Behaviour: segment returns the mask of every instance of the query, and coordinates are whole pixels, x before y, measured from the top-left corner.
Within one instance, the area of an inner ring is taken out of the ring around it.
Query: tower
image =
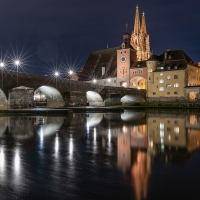
[[[130,81],[130,68],[135,61],[137,60],[136,56],[136,52],[130,44],[131,36],[128,32],[127,27],[128,29],[128,24],[126,24],[126,32],[123,36],[123,42],[121,48],[122,49],[117,50],[117,86],[124,87],[129,87]]]
[[[140,61],[149,59],[150,55],[150,47],[149,36],[147,33],[145,17],[145,13],[143,11],[142,16],[142,22],[140,25],[139,10],[137,5],[136,7],[136,11],[135,20],[134,29],[131,36],[131,43],[130,43],[137,52],[137,60]]]

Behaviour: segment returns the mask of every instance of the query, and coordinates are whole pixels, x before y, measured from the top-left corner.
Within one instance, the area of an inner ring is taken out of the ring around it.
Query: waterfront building
[[[134,28],[131,35],[128,32],[128,26],[126,23],[126,32],[123,36],[123,43],[119,46],[91,52],[87,61],[84,67],[78,75],[79,80],[101,85],[105,86],[109,86],[131,88],[142,89],[146,90],[146,101],[175,101],[196,100],[200,99],[200,65],[198,65],[182,50],[172,50],[168,49],[158,56],[150,53],[150,47],[149,36],[147,31],[144,12],[142,16],[142,23],[140,24],[138,5],[136,9]]]

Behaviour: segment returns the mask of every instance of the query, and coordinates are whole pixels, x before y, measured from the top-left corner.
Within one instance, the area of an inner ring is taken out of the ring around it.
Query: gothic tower
[[[149,36],[147,33],[146,27],[145,16],[144,11],[142,14],[142,21],[141,25],[140,22],[138,6],[136,6],[136,11],[135,20],[134,29],[131,36],[131,44],[133,47],[137,52],[137,60],[140,61],[149,59],[150,55],[150,47]]]

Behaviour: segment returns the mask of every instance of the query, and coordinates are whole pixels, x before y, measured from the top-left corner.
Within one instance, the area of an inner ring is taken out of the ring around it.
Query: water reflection
[[[0,123],[2,126],[0,130],[0,184],[10,186],[9,180],[13,181],[13,187],[19,191],[25,191],[25,184],[37,184],[29,177],[36,177],[49,184],[56,194],[60,192],[59,183],[62,178],[65,182],[69,181],[71,183],[65,187],[71,191],[70,188],[76,191],[79,184],[79,177],[85,177],[84,180],[87,179],[87,168],[92,177],[98,177],[99,172],[98,163],[105,163],[107,167],[117,167],[124,176],[128,177],[131,181],[134,192],[135,199],[140,200],[148,197],[149,179],[152,174],[152,170],[155,164],[154,160],[159,159],[163,161],[165,165],[177,163],[185,163],[192,152],[200,148],[200,116],[196,114],[189,115],[149,113],[125,111],[124,113],[86,114],[74,114],[72,118],[66,117],[4,117],[0,118]],[[94,180],[101,180],[100,176]]]

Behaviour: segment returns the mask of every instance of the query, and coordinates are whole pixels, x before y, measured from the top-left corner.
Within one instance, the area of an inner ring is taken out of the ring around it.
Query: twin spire
[[[140,35],[138,34],[143,33],[147,34],[146,27],[145,17],[145,13],[143,11],[142,16],[142,22],[140,27],[140,23],[139,10],[138,8],[139,8],[137,4],[136,8],[136,12],[135,19],[134,29],[133,33],[136,35]]]
[[[140,61],[149,59],[150,55],[150,41],[149,43],[150,38],[148,34],[147,33],[146,23],[145,18],[145,14],[143,11],[142,16],[142,23],[140,23],[139,10],[137,5],[136,7],[135,22],[133,32],[132,31],[131,39],[130,43],[133,48],[137,51],[137,60]]]

